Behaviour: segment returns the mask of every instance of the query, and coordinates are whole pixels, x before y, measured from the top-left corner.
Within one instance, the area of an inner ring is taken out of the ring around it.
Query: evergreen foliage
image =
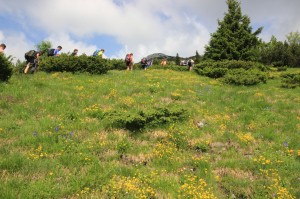
[[[206,46],[205,56],[204,54],[205,59],[211,59],[216,61],[223,60],[236,60],[253,61],[257,60],[257,48],[260,43],[260,41],[257,36],[262,31],[262,27],[252,33],[252,28],[250,25],[250,18],[247,16],[242,14],[241,9],[240,3],[236,0],[227,0],[228,8],[228,13],[225,13],[224,19],[218,22],[219,26],[217,31],[211,35],[211,39],[208,46]]]
[[[37,51],[41,51],[48,52],[46,51],[50,48],[52,48],[52,43],[49,41],[42,41],[36,45],[35,46],[37,49]]]
[[[200,63],[201,59],[201,57],[198,52],[197,50],[196,53],[195,60],[195,64],[196,64]]]
[[[0,81],[4,81],[5,82],[9,80],[13,73],[13,65],[10,60],[10,57],[6,57],[4,54],[0,53]]]
[[[270,42],[265,42],[261,45],[260,50],[260,60],[263,64],[272,65],[277,68],[280,68],[288,66],[289,67],[300,67],[300,33],[298,32],[292,32],[287,35],[287,40],[283,41],[278,41],[275,36],[272,36]]]
[[[176,65],[180,65],[180,58],[177,52],[175,60]]]

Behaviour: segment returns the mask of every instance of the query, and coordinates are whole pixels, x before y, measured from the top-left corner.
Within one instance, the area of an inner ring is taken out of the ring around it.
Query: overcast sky
[[[24,61],[24,53],[29,50],[34,49],[34,45],[43,40],[50,40],[55,47],[59,45],[63,46],[63,52],[73,51],[74,48],[78,48],[80,53],[92,54],[95,49],[105,48],[107,57],[124,58],[127,52],[133,52],[137,59],[153,53],[163,53],[175,56],[177,52],[182,57],[194,55],[197,49],[201,55],[204,51],[204,47],[210,39],[210,34],[217,29],[217,19],[223,19],[224,14],[227,10],[226,0],[83,0],[0,0],[0,42],[7,45],[6,53]],[[269,41],[272,34],[283,41],[289,32],[300,31],[300,0],[241,0],[242,12],[250,17],[252,26],[255,30],[259,27],[264,26],[263,32],[259,36],[265,41]]]

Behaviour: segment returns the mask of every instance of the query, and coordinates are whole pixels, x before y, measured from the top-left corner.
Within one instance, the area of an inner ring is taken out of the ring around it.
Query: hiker
[[[29,69],[30,69],[31,66],[31,70],[29,70],[33,73],[38,70],[38,65],[40,61],[39,60],[40,56],[42,56],[44,52],[45,51],[41,51],[37,52],[35,50],[31,50],[26,53],[25,52],[25,57],[27,65],[26,66],[24,70],[24,73],[27,74]]]
[[[152,66],[153,62],[152,58],[151,60],[150,58],[147,62],[147,67],[148,67]]]
[[[98,56],[102,58],[103,58],[105,50],[103,49],[99,50],[94,51],[93,55],[94,57]]]
[[[147,58],[142,58],[141,63],[142,66],[144,70],[147,70],[148,62]]]
[[[74,50],[71,55],[72,56],[77,56],[78,50],[79,49],[74,49]]]
[[[4,53],[4,51],[6,47],[6,46],[3,42],[0,46],[0,53]]]
[[[133,70],[133,62],[134,64],[133,57],[133,53],[129,53],[131,54],[127,54],[125,58],[125,62],[126,64],[127,70]]]
[[[165,66],[167,63],[167,61],[166,60],[162,60],[160,64],[161,66]]]
[[[53,56],[60,56],[62,48],[63,47],[59,46],[54,50]]]
[[[194,60],[193,59],[189,59],[188,62],[188,70],[191,71],[194,65]]]

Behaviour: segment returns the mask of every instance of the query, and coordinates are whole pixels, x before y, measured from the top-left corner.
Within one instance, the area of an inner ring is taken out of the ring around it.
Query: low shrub
[[[271,70],[270,68],[259,63],[255,62],[247,61],[226,60],[224,61],[205,61],[200,63],[195,66],[195,71],[200,75],[206,76],[212,78],[220,78],[224,77],[224,82],[228,84],[241,85],[253,85],[257,84],[261,82],[266,83],[267,77],[265,71]]]
[[[13,73],[13,65],[10,59],[10,57],[6,57],[4,54],[0,53],[0,81],[7,82],[9,80]]]
[[[218,78],[222,77],[227,73],[228,69],[226,68],[216,68],[210,67],[206,67],[202,69],[200,68],[196,68],[195,71],[200,75],[206,76],[212,78]]]
[[[229,60],[225,60],[223,61],[205,61],[195,65],[195,68],[199,69],[203,69],[207,67],[216,68],[237,69],[240,68],[247,70],[252,69],[258,69],[262,71],[268,71],[269,69],[269,67],[257,62],[245,61]]]
[[[277,71],[279,72],[283,71],[287,71],[287,68],[289,67],[285,66],[280,66],[282,67],[277,67]]]
[[[126,65],[124,61],[125,60],[119,59],[113,59],[108,61],[109,69],[110,70],[126,70]]]
[[[63,54],[58,57],[47,57],[41,60],[40,66],[40,70],[42,70],[48,72],[70,72],[74,73],[79,72],[86,72],[92,74],[105,74],[109,69],[110,65],[109,60],[103,59],[100,57],[95,57],[84,55],[78,56],[78,57],[66,55],[67,54]]]
[[[228,84],[238,85],[242,85],[249,86],[258,84],[262,82],[262,83],[266,83],[267,77],[267,75],[263,72],[256,69],[250,70],[246,70],[241,68],[239,69],[235,69],[229,70],[227,74],[224,77],[224,82]]]
[[[293,88],[300,87],[300,73],[286,73],[281,75],[282,81],[281,79],[282,84],[281,86],[285,88]]]
[[[110,112],[106,113],[104,117],[109,121],[109,125],[114,128],[122,128],[133,131],[141,130],[147,127],[152,128],[150,127],[155,127],[169,123],[184,119],[187,115],[187,111],[185,109],[176,107],[177,106],[172,106],[174,107],[153,108],[155,109],[146,110],[142,110],[134,112],[125,112],[115,110],[115,111]]]

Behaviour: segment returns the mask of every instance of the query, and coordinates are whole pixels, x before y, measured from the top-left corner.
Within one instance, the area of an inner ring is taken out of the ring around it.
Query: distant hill
[[[158,59],[156,60],[166,59],[170,61],[175,61],[176,57],[174,56],[167,55],[163,53],[156,53],[146,56],[147,59]],[[191,56],[189,57],[180,57],[180,59],[195,59],[195,56]]]
[[[175,59],[175,57],[173,56],[166,55],[162,53],[155,53],[150,55],[149,55],[145,58],[150,59]]]

